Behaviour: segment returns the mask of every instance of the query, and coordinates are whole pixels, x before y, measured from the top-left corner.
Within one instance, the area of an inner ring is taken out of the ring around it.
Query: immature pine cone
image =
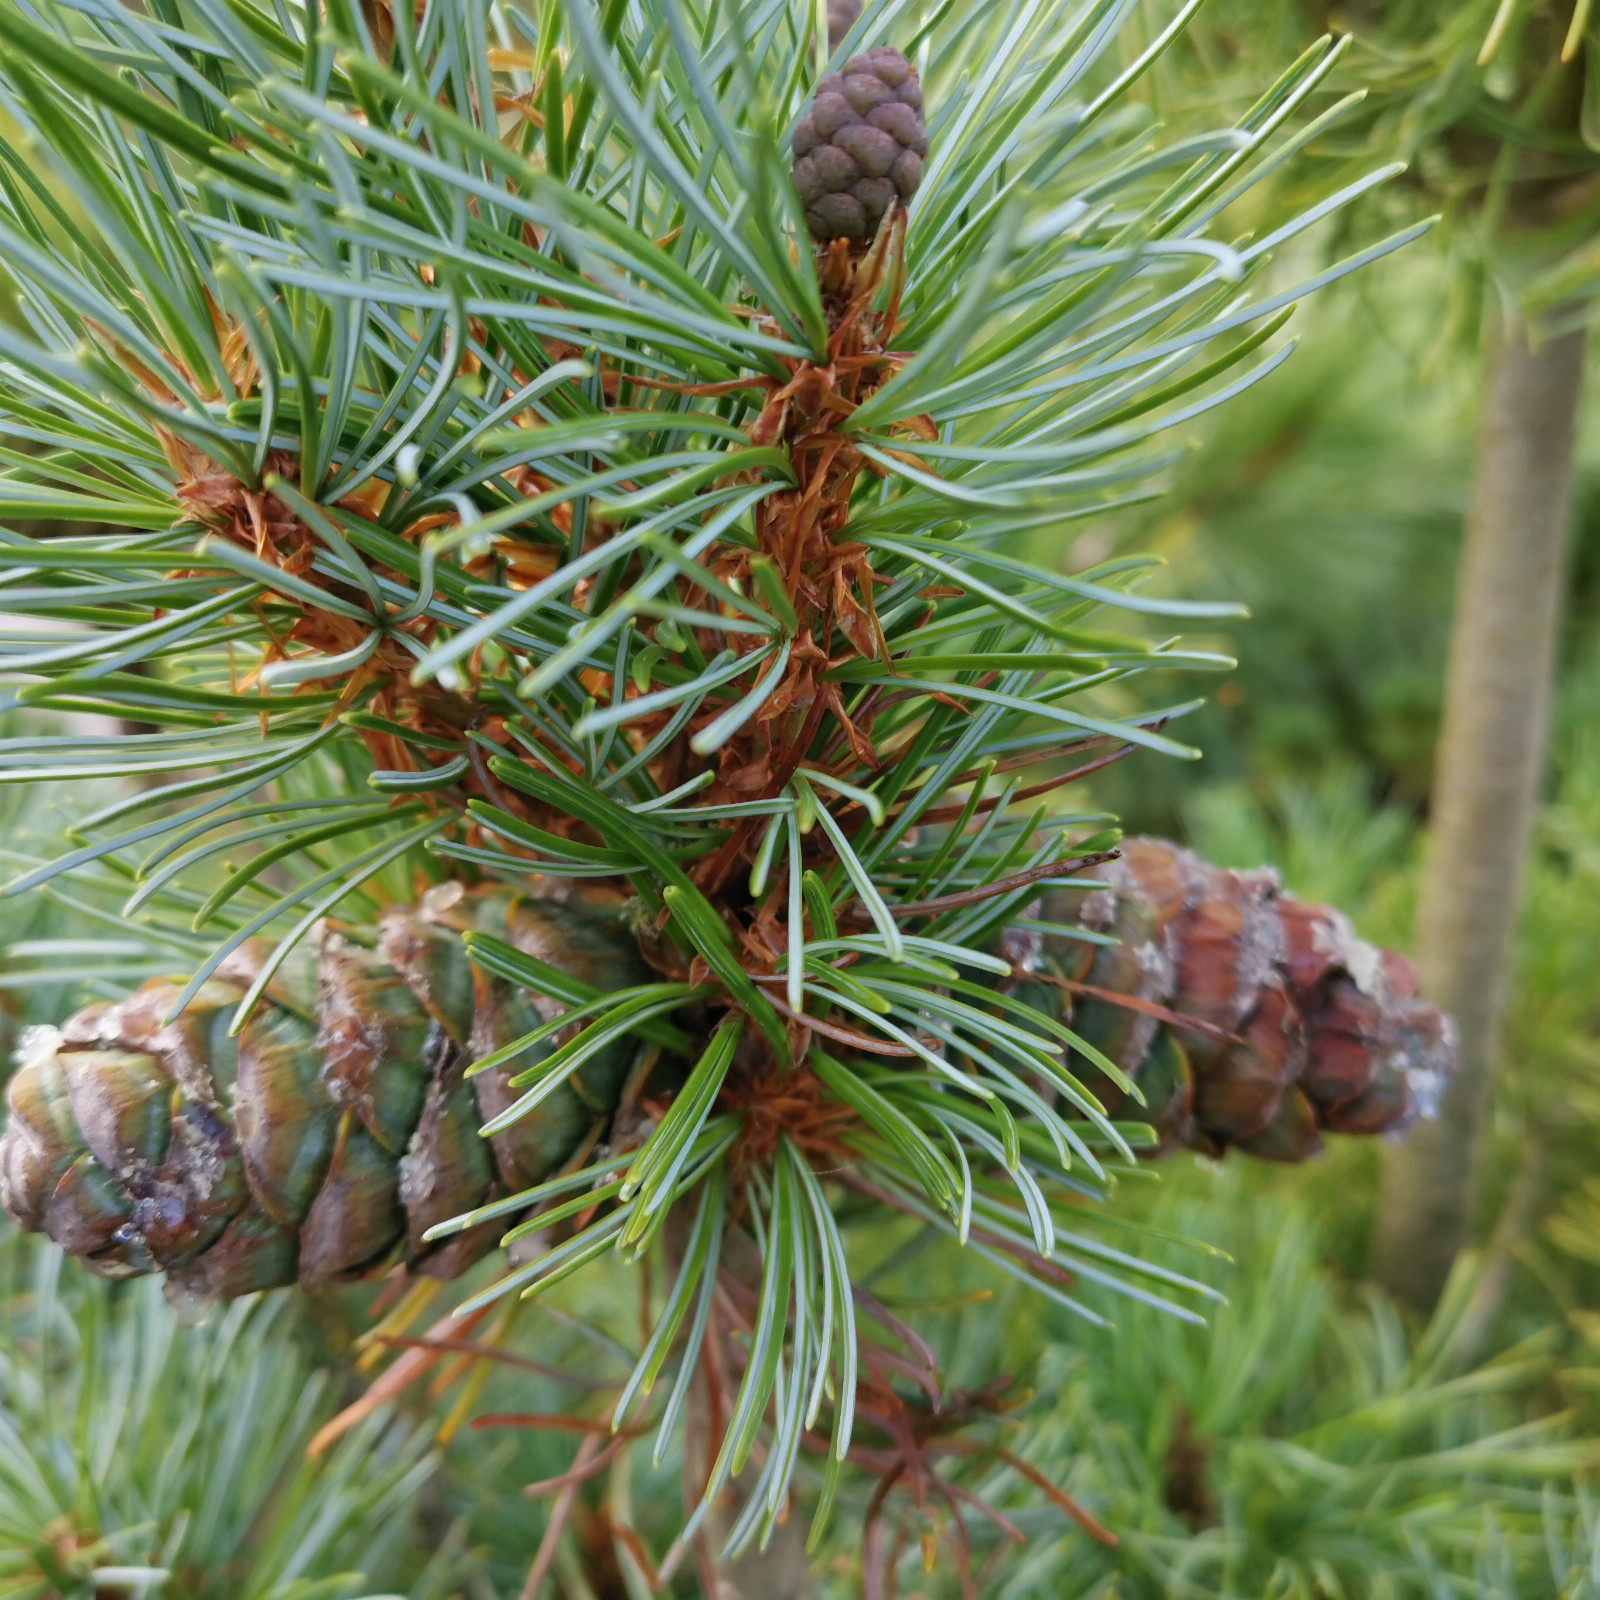
[[[829,0],[827,11],[828,30],[830,51],[838,47],[860,16],[862,7],[861,0]]]
[[[25,1230],[40,1230],[99,1275],[116,1278],[163,1270],[176,1303],[202,1303],[296,1282],[309,1289],[406,1261],[417,1272],[449,1279],[493,1246],[502,1222],[429,1243],[428,1227],[543,1180],[577,1149],[614,1104],[637,1043],[624,1039],[602,1051],[533,1112],[487,1140],[477,1130],[519,1098],[512,1081],[550,1054],[551,1039],[470,1080],[465,1067],[565,1012],[563,1002],[515,987],[473,963],[461,936],[471,930],[491,934],[588,987],[626,987],[645,978],[634,936],[599,890],[558,903],[495,889],[466,893],[452,883],[383,916],[376,952],[327,932],[321,941],[315,994],[269,993],[235,1041],[227,1024],[252,974],[249,953],[206,983],[174,1023],[164,1021],[181,987],[158,979],[114,1005],[94,1004],[57,1029],[34,1029],[8,1087],[9,1119],[0,1142],[0,1203]]]
[[[1225,871],[1164,840],[1137,838],[1123,842],[1121,859],[1092,873],[1109,891],[1052,890],[1049,915],[1116,938],[1110,946],[1047,937],[1042,955],[1077,986],[1070,1025],[1132,1078],[1147,1099],[1143,1108],[1129,1101],[1085,1059],[1074,1066],[1116,1114],[1154,1124],[1165,1146],[1186,1145],[1216,1157],[1232,1145],[1266,1159],[1299,1161],[1320,1149],[1322,1132],[1363,1135],[1400,1131],[1419,1115],[1431,1115],[1457,1062],[1452,1020],[1417,997],[1416,977],[1405,957],[1358,939],[1343,914],[1287,895],[1273,870]],[[1165,1019],[1175,1014],[1200,1022],[1194,1030]]]
[[[922,91],[916,72],[898,51],[879,47],[845,62],[839,73],[823,80],[818,86],[811,111],[797,124],[793,136],[793,178],[812,236],[824,244],[840,237],[855,242],[869,241],[894,199],[909,200],[919,185],[929,144],[922,116]]]

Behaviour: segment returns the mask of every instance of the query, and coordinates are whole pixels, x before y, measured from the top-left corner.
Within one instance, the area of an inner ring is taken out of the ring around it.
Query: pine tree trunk
[[[1539,790],[1564,574],[1584,340],[1581,330],[1543,341],[1522,322],[1510,319],[1493,336],[1461,566],[1442,727],[1435,766],[1430,843],[1416,928],[1423,992],[1455,1018],[1460,1037],[1459,1070],[1434,1120],[1419,1124],[1403,1144],[1385,1150],[1374,1252],[1374,1273],[1391,1293],[1423,1310],[1432,1306],[1470,1229],[1481,1126],[1488,1110],[1491,1069],[1506,996],[1523,865]]]
[[[737,1483],[726,1493],[727,1504],[717,1508],[703,1526],[698,1541],[700,1580],[706,1600],[809,1600],[813,1590],[811,1565],[806,1552],[808,1517],[792,1505],[790,1515],[775,1531],[766,1549],[753,1546],[737,1558],[721,1558],[718,1553],[744,1500],[742,1490],[751,1487],[759,1473],[752,1462],[743,1485]],[[698,1379],[691,1393],[692,1410],[686,1434],[686,1477],[697,1486],[703,1484],[716,1446],[721,1442],[711,1436],[704,1381]]]

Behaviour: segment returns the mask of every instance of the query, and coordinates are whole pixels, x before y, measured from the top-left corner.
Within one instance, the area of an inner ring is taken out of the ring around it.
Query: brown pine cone
[[[1320,1149],[1322,1131],[1361,1135],[1398,1131],[1420,1115],[1431,1115],[1456,1062],[1452,1020],[1418,999],[1415,975],[1406,958],[1358,939],[1339,911],[1301,902],[1283,891],[1275,872],[1227,872],[1166,841],[1138,837],[1124,843],[1121,859],[1094,872],[1111,890],[1053,890],[1051,919],[1116,936],[1117,945],[1093,946],[1052,938],[1048,950],[1074,994],[1071,1026],[1138,1083],[1148,1105],[1122,1104],[1123,1114],[1151,1121],[1167,1146],[1182,1144],[1217,1156],[1232,1145],[1267,1159],[1298,1161]],[[1112,1107],[1125,1100],[1115,1086],[1083,1060],[1076,1063]],[[1173,1013],[1199,1024],[1182,1027]]]
[[[840,238],[859,243],[870,240],[894,200],[908,201],[919,186],[928,142],[922,115],[922,93],[917,73],[899,52],[881,47],[846,61],[840,71],[819,83],[811,109],[795,128],[792,140],[794,183],[802,201],[809,231],[822,244]]]
[[[836,49],[859,19],[862,9],[861,0],[829,0],[827,11],[828,34],[830,51]]]

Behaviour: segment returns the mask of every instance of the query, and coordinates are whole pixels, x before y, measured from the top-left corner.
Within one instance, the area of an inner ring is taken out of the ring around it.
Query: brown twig
[[[1119,1538],[1101,1524],[1087,1511],[1036,1468],[1006,1448],[995,1445],[993,1454],[1049,1498],[1092,1537],[1109,1548],[1119,1548]]]
[[[377,1378],[362,1397],[345,1408],[319,1430],[308,1445],[307,1455],[315,1460],[334,1441],[432,1370],[450,1352],[431,1343],[471,1332],[494,1308],[485,1306],[464,1316],[453,1314],[442,1319],[429,1331],[428,1340],[420,1342],[420,1347],[407,1349],[390,1368]]]
[[[1004,799],[1008,806],[1056,789],[1091,775],[1123,759],[1140,747],[1126,743],[1116,750],[1098,759],[1018,791]],[[957,819],[966,808],[961,803],[935,808],[919,818],[919,823],[934,823]],[[1002,799],[997,796],[995,800],[982,802],[975,811],[972,820],[977,820],[995,809]],[[997,765],[996,773],[1003,769]]]
[[[1228,1045],[1241,1045],[1243,1041],[1240,1036],[1214,1023],[1137,996],[1042,972],[1013,966],[1012,976],[1018,980],[1038,982],[1136,1011],[1179,1029],[1198,1033]]]
[[[537,1600],[552,1566],[560,1540],[577,1500],[582,1479],[568,1482],[553,1506],[539,1547],[525,1583],[518,1600]],[[588,1466],[600,1449],[600,1437],[592,1435],[581,1442],[574,1464],[573,1472]]]
[[[630,1525],[613,1520],[612,1531],[614,1539],[621,1543],[639,1567],[647,1585],[653,1593],[662,1593],[664,1586],[664,1579],[651,1560],[640,1536]]]
[[[604,1419],[577,1417],[564,1413],[509,1412],[485,1414],[474,1419],[471,1425],[474,1430],[498,1427],[509,1427],[610,1436],[613,1431],[610,1420]],[[643,1430],[639,1428],[626,1428],[618,1431],[618,1436],[625,1438],[638,1437]]]
[[[786,1019],[838,1042],[872,1054],[915,1059],[916,1052],[904,1046],[876,1038],[793,1011],[785,1002],[774,995],[768,997],[771,1004]],[[752,975],[756,982],[769,985],[786,982],[782,977],[766,975]]]
[[[1038,866],[1004,879],[970,889],[907,905],[893,905],[888,908],[896,918],[909,918],[934,915],[983,901],[1042,880],[1089,868],[1119,858],[1121,852],[1113,850],[1092,853]]]
[[[620,1384],[573,1374],[530,1357],[497,1349],[474,1341],[445,1338],[417,1338],[377,1333],[372,1342],[404,1349],[421,1349],[461,1353],[523,1369],[575,1387],[594,1390],[619,1388]]]
[[[591,1452],[585,1458],[585,1449],[581,1446],[572,1468],[563,1474],[526,1485],[521,1493],[530,1498],[541,1498],[552,1493],[567,1494],[602,1473],[631,1441],[625,1436],[616,1439],[597,1454]],[[595,1431],[585,1439],[584,1446],[595,1445],[604,1434]]]

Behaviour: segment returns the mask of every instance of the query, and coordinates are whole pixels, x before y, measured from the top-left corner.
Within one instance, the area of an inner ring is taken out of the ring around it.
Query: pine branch
[[[1165,731],[1187,706],[1139,706],[1140,673],[1226,662],[1140,636],[1139,618],[1226,618],[1235,607],[1152,595],[1140,560],[1066,576],[1010,553],[1012,540],[1140,497],[1172,453],[1157,437],[1268,374],[1286,352],[1260,353],[1294,298],[1404,244],[1404,232],[1289,292],[1263,283],[1271,252],[1388,173],[1358,181],[1254,242],[1208,236],[1213,196],[1243,191],[1334,59],[1325,43],[1292,67],[1239,127],[1155,149],[1121,103],[1135,78],[1105,58],[1122,6],[973,8],[920,34],[915,67],[886,47],[908,7],[881,4],[855,22],[821,78],[815,9],[716,4],[694,19],[675,0],[493,13],[487,38],[469,5],[333,7],[320,33],[295,9],[175,0],[155,19],[108,4],[5,12],[0,80],[28,147],[0,146],[0,248],[19,314],[0,334],[0,400],[10,436],[0,513],[57,526],[0,533],[0,605],[30,628],[1,636],[6,708],[116,715],[156,732],[0,741],[0,781],[87,784],[100,801],[63,854],[26,867],[9,892],[70,882],[182,953],[189,979],[76,1018],[18,1077],[4,1153],[9,1206],[103,1268],[171,1271],[181,1291],[208,1297],[410,1263],[448,1277],[493,1242],[554,1228],[552,1247],[465,1303],[543,1290],[612,1249],[637,1262],[681,1231],[677,1276],[626,1401],[639,1401],[679,1353],[659,1430],[671,1438],[700,1349],[717,1348],[727,1429],[690,1528],[762,1443],[761,1465],[728,1547],[765,1540],[782,1513],[803,1439],[830,1419],[821,1525],[850,1447],[859,1378],[893,1397],[894,1362],[864,1329],[827,1175],[835,1171],[1077,1309],[1076,1279],[1147,1297],[1138,1260],[1086,1244],[1055,1261],[1063,1202],[1102,1193],[1143,1136],[1096,1098],[1094,1071],[1136,1098],[1145,1057],[1117,1062],[1061,1019],[1074,972],[1018,1000],[1033,903],[1115,849],[1107,819],[1012,809],[1064,780],[1064,757],[1194,753]],[[318,985],[295,989],[302,939],[321,923]],[[737,1239],[760,1250],[748,1284],[728,1264]]]

